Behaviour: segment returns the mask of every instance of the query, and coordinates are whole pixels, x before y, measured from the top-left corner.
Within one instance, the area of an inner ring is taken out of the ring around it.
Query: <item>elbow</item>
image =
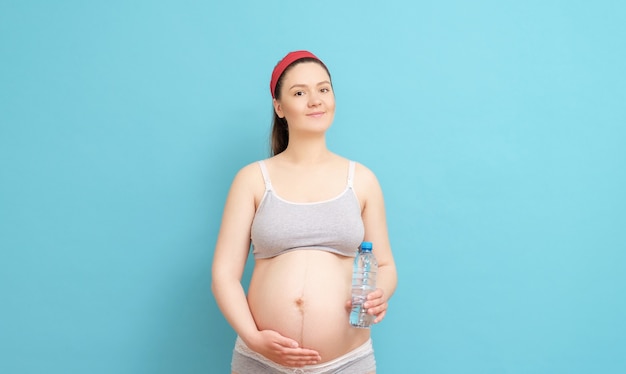
[[[214,296],[216,296],[219,292],[219,291],[222,287],[223,282],[222,278],[218,275],[214,273],[213,272],[211,279],[211,291]]]
[[[214,271],[213,271],[211,275],[211,291],[214,296],[217,294],[220,288],[220,277],[218,273]]]
[[[386,265],[382,267],[382,272],[384,275],[385,280],[385,284],[389,287],[388,291],[390,296],[394,293],[397,287],[398,282],[398,278],[397,271],[395,264],[391,263]]]
[[[227,271],[219,270],[214,270],[211,275],[211,291],[215,298],[220,294],[221,290],[227,289],[233,284],[239,282],[230,275],[229,275]]]

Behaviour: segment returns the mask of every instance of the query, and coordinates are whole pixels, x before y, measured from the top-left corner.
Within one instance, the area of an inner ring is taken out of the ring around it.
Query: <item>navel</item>
[[[302,314],[304,310],[304,308],[305,300],[301,297],[297,297],[294,302],[297,308],[299,309]]]

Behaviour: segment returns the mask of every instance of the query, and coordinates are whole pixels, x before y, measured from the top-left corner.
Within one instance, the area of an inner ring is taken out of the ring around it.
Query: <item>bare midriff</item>
[[[323,362],[329,361],[347,353],[361,345],[370,337],[370,330],[351,327],[349,323],[349,311],[346,307],[346,302],[350,299],[352,266],[354,259],[319,250],[303,249],[290,252],[268,259],[256,260],[248,293],[249,306],[259,330],[272,330],[297,341],[301,347],[317,350],[321,356]]]

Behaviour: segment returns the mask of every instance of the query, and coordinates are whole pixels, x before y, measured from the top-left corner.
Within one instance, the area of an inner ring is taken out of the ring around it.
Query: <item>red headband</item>
[[[310,52],[302,50],[303,51],[296,51],[288,53],[282,60],[280,60],[273,70],[270,83],[270,91],[273,99],[275,96],[275,92],[276,86],[280,77],[287,68],[293,63],[298,60],[305,58],[312,58],[318,61],[323,64],[320,59]]]

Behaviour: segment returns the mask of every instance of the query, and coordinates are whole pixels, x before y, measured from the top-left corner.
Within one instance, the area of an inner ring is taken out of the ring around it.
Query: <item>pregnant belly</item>
[[[352,259],[317,250],[299,250],[283,254],[275,258],[256,261],[248,293],[248,301],[257,326],[261,330],[273,330],[299,342],[300,346],[317,350],[324,361],[329,361],[346,353],[357,347],[369,338],[369,330],[352,328],[349,324],[349,312],[345,305],[350,297]]]

